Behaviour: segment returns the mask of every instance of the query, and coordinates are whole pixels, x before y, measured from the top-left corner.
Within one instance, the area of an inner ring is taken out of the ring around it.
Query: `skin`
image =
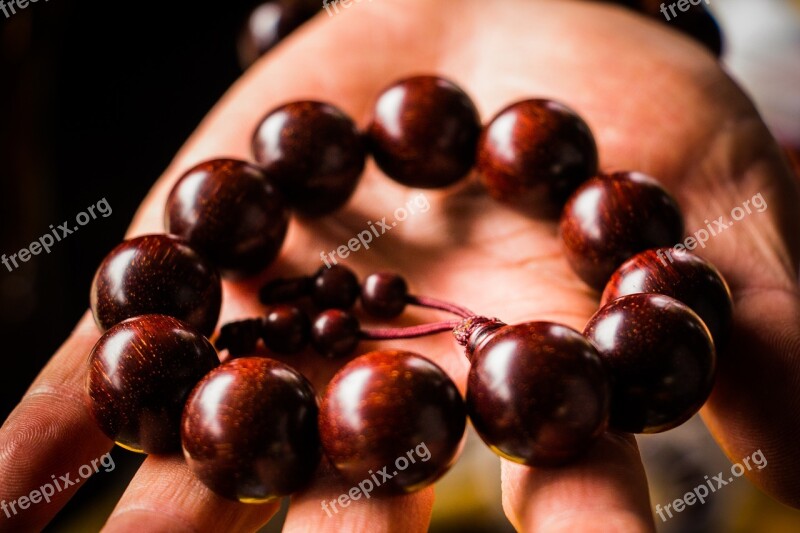
[[[798,296],[798,189],[774,142],[749,101],[700,46],[668,28],[613,6],[573,1],[384,0],[361,4],[334,18],[319,16],[248,71],[207,117],[148,196],[132,224],[129,236],[161,231],[163,205],[171,186],[184,170],[207,158],[228,155],[249,159],[249,136],[263,112],[289,99],[316,98],[334,102],[364,126],[375,94],[394,80],[420,71],[439,73],[455,80],[473,96],[484,120],[511,101],[532,95],[558,98],[581,113],[596,133],[603,170],[636,169],[657,177],[676,195],[692,232],[761,191],[769,206],[711,240],[700,254],[717,265],[729,281],[735,300],[735,334],[728,351],[721,353],[716,388],[702,415],[726,454],[735,462],[761,448],[770,466],[747,473],[752,481],[775,498],[792,506],[800,506],[800,465],[796,443],[800,437],[800,398],[796,393],[800,361],[800,300]],[[523,216],[492,201],[472,184],[426,194],[432,209],[409,218],[366,250],[352,254],[345,262],[362,276],[384,268],[405,274],[414,292],[448,299],[508,322],[539,319],[559,321],[581,330],[598,305],[598,298],[569,269],[559,247],[555,221]],[[518,529],[528,531],[652,531],[654,527],[643,468],[633,439],[609,433],[579,462],[560,469],[530,469],[503,462],[504,511]],[[0,499],[12,500],[37,488],[53,473],[72,472],[106,452],[112,444],[92,424],[82,402],[86,356],[99,335],[88,315],[50,361],[0,431]],[[181,458],[148,457],[108,520],[106,531],[138,530],[145,521],[150,529],[179,531],[254,530],[272,517],[277,504],[251,506],[225,501],[209,492],[191,475]],[[264,278],[314,271],[319,265],[319,250],[332,250],[364,229],[366,220],[380,220],[420,193],[387,181],[371,163],[354,197],[345,209],[322,221],[293,221],[279,261],[257,281],[226,283],[222,322],[259,313],[254,290]],[[320,508],[320,499],[331,500],[348,489],[324,468],[311,488],[294,497],[285,531],[426,531],[433,499],[432,487],[410,496],[356,501],[329,519]],[[390,348],[419,351],[441,364],[463,389],[468,365],[453,341],[447,335],[391,344]],[[58,493],[53,504],[20,513],[10,525],[23,529],[43,527],[75,490]],[[321,388],[333,369],[301,360],[297,364]],[[412,316],[413,320],[431,320],[431,314]]]

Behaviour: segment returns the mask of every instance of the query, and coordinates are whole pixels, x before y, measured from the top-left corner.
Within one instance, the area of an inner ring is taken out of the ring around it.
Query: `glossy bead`
[[[638,172],[625,172],[599,176],[582,185],[570,198],[565,207],[561,219],[560,230],[566,256],[573,270],[588,284],[597,290],[601,290],[617,267],[633,255],[646,249],[673,245],[682,239],[684,226],[681,214],[676,202],[656,180]]]
[[[166,231],[182,238],[194,249],[206,257],[224,273],[249,275],[261,271],[277,257],[286,234],[289,216],[284,200],[273,184],[258,167],[242,161],[230,159],[217,159],[200,163],[184,174],[171,191],[166,204]]]
[[[276,305],[269,308],[263,322],[262,336],[266,347],[275,353],[284,354],[295,354],[305,348],[309,341],[311,324],[307,314],[297,307],[288,305]]]
[[[524,207],[533,208],[551,204],[561,206],[571,192],[596,173],[598,165],[598,153],[593,136],[588,126],[581,117],[568,107],[558,102],[542,99],[532,99],[518,102],[506,107],[485,126],[478,142],[477,169],[482,182],[490,194],[496,199]]]
[[[689,252],[667,248],[660,248],[639,253],[624,263],[612,276],[603,293],[601,306],[624,295],[639,293],[657,293],[667,295],[680,301],[687,305],[701,317],[710,331],[717,347],[724,343],[730,332],[732,320],[732,297],[726,282],[718,270],[709,262]]]
[[[231,360],[208,374],[193,390],[184,410],[182,426],[182,438],[184,453],[190,469],[207,486],[222,497],[247,503],[259,503],[290,494],[301,489],[309,482],[317,467],[321,456],[317,424],[318,408],[314,389],[302,375],[287,365],[268,358],[250,357]]]
[[[611,376],[612,387],[610,427],[622,431],[640,433],[657,433],[680,425],[698,411],[709,395],[713,385],[716,356],[710,333],[700,318],[686,305],[668,296],[644,293],[624,296],[605,305],[591,319],[583,332],[594,344]]]
[[[256,350],[258,340],[262,337],[262,319],[246,319],[228,323],[221,327],[220,334],[215,343],[217,350],[228,350],[230,355],[234,357],[238,357],[251,354]]]
[[[311,337],[312,346],[321,355],[328,358],[337,358],[349,355],[356,349],[360,338],[360,323],[351,312],[335,309],[330,309],[319,314],[312,324]]]
[[[125,241],[112,250],[101,263],[93,279],[90,296],[91,306],[95,321],[103,331],[125,319],[145,314],[163,314],[183,320],[206,336],[210,336],[216,326],[221,304],[221,285],[219,275],[212,265],[180,239],[165,235],[147,235]]]
[[[381,350],[362,355],[344,366],[331,380],[322,400],[319,422],[323,450],[333,465],[348,482],[356,484],[376,473],[375,493],[409,493],[425,487],[443,475],[456,460],[466,423],[464,403],[456,386],[440,367],[418,354],[403,351]]]
[[[119,445],[129,450],[146,453],[168,453],[180,450],[180,422],[183,405],[192,388],[203,376],[219,364],[217,353],[207,339],[184,323],[174,318],[162,315],[144,315],[121,322],[109,329],[99,340],[89,356],[89,370],[86,383],[88,409],[102,431]]]
[[[408,289],[406,282],[403,277],[390,273],[374,273],[365,279],[361,295],[361,301],[364,311],[370,315],[379,318],[389,319],[399,316],[403,311],[407,303]]]
[[[319,216],[332,212],[344,204],[352,194],[359,180],[365,164],[365,151],[361,137],[353,121],[340,110],[328,104],[311,101],[301,101],[286,104],[270,112],[257,127],[253,139],[253,151],[255,158],[288,199],[291,205],[301,213],[308,216]]]
[[[380,94],[375,105],[372,119],[366,130],[370,150],[376,163],[388,177],[407,186],[423,188],[436,188],[448,186],[465,177],[474,164],[476,142],[480,133],[480,119],[474,104],[466,93],[451,81],[435,76],[417,76],[398,81],[387,88]]]
[[[596,350],[580,333],[562,325],[546,322],[530,322],[496,329],[488,333],[474,349],[468,381],[467,404],[469,416],[482,439],[498,454],[517,463],[536,466],[547,466],[561,464],[583,453],[606,428],[609,402],[609,382]]]
[[[266,2],[256,7],[249,15],[238,39],[238,50],[240,65],[244,68],[248,67],[316,13],[319,9],[319,3],[315,0],[283,0]]]
[[[321,267],[313,277],[313,287],[311,291],[311,296],[314,303],[319,309],[350,309],[357,299],[360,292],[360,286],[356,275],[348,268],[341,265],[334,265],[330,267]]]

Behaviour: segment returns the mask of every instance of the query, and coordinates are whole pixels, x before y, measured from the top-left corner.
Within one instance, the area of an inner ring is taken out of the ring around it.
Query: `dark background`
[[[121,239],[140,201],[208,110],[241,73],[236,54],[236,36],[255,1],[244,0],[208,3],[122,3],[64,0],[39,1],[7,19],[0,10],[0,254],[13,254],[66,220],[74,221],[76,215],[105,197],[114,211],[108,218],[99,217],[52,247],[52,253],[35,256],[11,273],[0,264],[0,334],[4,364],[0,380],[0,421],[6,418],[30,384],[88,307],[90,281],[100,260]],[[112,476],[101,471],[90,480],[49,528],[62,530],[94,516],[102,522],[142,458],[115,449],[116,470]]]

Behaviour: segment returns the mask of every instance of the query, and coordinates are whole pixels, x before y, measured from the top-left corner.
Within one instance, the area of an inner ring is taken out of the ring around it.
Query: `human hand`
[[[800,306],[797,283],[799,244],[796,233],[798,193],[773,141],[752,106],[702,47],[660,25],[614,7],[574,1],[385,1],[358,4],[330,19],[323,13],[251,69],[216,106],[146,198],[128,235],[163,232],[163,204],[174,181],[193,164],[219,155],[249,159],[250,134],[264,113],[284,101],[311,98],[332,102],[364,125],[375,97],[388,83],[412,73],[435,73],[453,79],[475,99],[484,122],[509,102],[531,96],[552,97],[579,111],[595,132],[603,170],[632,169],[658,177],[680,202],[690,232],[761,192],[770,209],[713,238],[701,254],[719,267],[731,285],[735,301],[735,332],[729,350],[720,353],[716,387],[702,415],[730,459],[737,460],[761,448],[771,467],[749,473],[756,484],[785,503],[800,506],[800,466],[794,444],[800,434],[795,386],[800,358]],[[541,319],[558,321],[580,330],[596,309],[598,297],[572,274],[562,254],[555,221],[526,217],[491,200],[475,186],[465,185],[446,191],[424,191],[432,209],[404,222],[366,251],[353,254],[346,263],[361,275],[382,269],[403,273],[415,292],[446,298],[507,322]],[[609,433],[579,461],[557,469],[535,469],[503,462],[504,509],[517,529],[536,531],[612,529],[648,532],[653,526],[643,470],[633,438]],[[88,314],[38,377],[0,432],[0,500],[13,500],[50,480],[50,474],[72,471],[105,453],[112,444],[91,421],[83,402],[87,355],[100,335]],[[218,498],[193,476],[180,457],[149,456],[108,520],[108,531],[146,527],[156,530],[254,530],[271,518],[277,504],[245,505]],[[319,252],[334,249],[364,228],[365,221],[388,215],[420,193],[389,181],[371,163],[349,205],[323,220],[294,220],[279,261],[258,279],[226,284],[221,323],[260,313],[256,290],[264,279],[310,272],[318,267]],[[354,501],[347,509],[328,518],[319,501],[332,499],[348,488],[324,467],[311,487],[294,497],[285,530],[342,531],[415,531],[427,528],[433,497],[432,487],[408,496]],[[435,359],[463,388],[468,363],[451,338],[446,337],[391,343]],[[41,529],[78,487],[55,494],[51,503],[0,522],[0,528]],[[334,368],[308,356],[291,361],[321,389]]]

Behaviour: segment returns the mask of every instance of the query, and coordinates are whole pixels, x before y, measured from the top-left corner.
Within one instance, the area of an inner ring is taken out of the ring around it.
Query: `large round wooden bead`
[[[310,383],[294,369],[275,360],[259,357],[246,357],[229,361],[208,374],[193,390],[184,410],[182,428],[182,438],[184,453],[190,468],[200,480],[212,490],[223,497],[248,503],[259,503],[290,494],[302,488],[309,482],[317,467],[321,456],[317,424],[318,409],[315,393]]]
[[[715,348],[710,334],[700,317],[684,304],[670,297],[657,294],[643,293],[625,296],[612,301],[597,311],[586,326],[584,333],[593,343],[610,374],[612,385],[610,426],[618,430],[637,433],[654,433],[668,430],[686,421],[700,409],[712,389],[716,364]]]
[[[358,357],[342,368],[331,381],[322,401],[320,413],[320,433],[324,451],[336,469],[350,482],[356,484],[369,479],[372,491],[386,493],[406,493],[418,490],[432,483],[447,471],[456,458],[465,429],[466,419],[464,403],[455,385],[440,367],[420,355],[404,351],[380,350]]]
[[[376,163],[386,175],[398,182],[411,187],[428,188],[446,187],[467,176],[475,161],[475,149],[481,126],[477,110],[468,95],[451,81],[435,76],[416,76],[396,82],[382,92],[375,105],[372,119],[366,131],[370,150]]]
[[[570,193],[597,172],[598,156],[594,138],[588,126],[582,118],[570,108],[558,102],[544,99],[529,99],[512,104],[501,111],[484,128],[478,143],[477,167],[481,180],[488,191],[494,198],[524,207],[535,208],[552,204],[562,205]]]
[[[733,307],[731,293],[725,280],[719,271],[711,263],[692,253],[671,248],[658,248],[639,253],[621,265],[609,280],[602,297],[601,305],[628,294],[645,293],[657,293],[672,297],[686,304],[702,318],[711,333],[717,347],[724,343],[730,333]]]
[[[162,315],[144,315],[123,321],[107,331],[96,344],[89,357],[89,370],[86,383],[89,411],[104,433],[121,446],[134,451],[148,453],[167,453],[180,450],[180,421],[184,403],[191,390],[204,375],[219,364],[216,351],[205,337],[177,319]]]
[[[320,216],[331,212],[342,206],[351,196],[359,180],[365,164],[365,151],[360,134],[352,120],[340,110],[329,104],[313,101],[299,101],[286,104],[272,111],[264,118],[255,131],[252,144],[253,152],[256,160],[287,198],[292,207],[307,216]]]
[[[596,350],[580,333],[562,325],[546,322],[530,322],[499,328],[487,333],[472,351],[467,393],[467,404],[469,416],[481,438],[498,454],[517,463],[539,466],[548,466],[562,463],[582,454],[607,427],[609,400],[609,382]]]
[[[221,282],[216,269],[183,241],[173,236],[155,234],[143,236],[124,241],[109,253],[99,267],[92,282],[90,298],[92,311],[96,322],[103,331],[125,319],[145,314],[163,314],[183,320],[208,337],[214,330],[219,314],[221,303]]]
[[[683,219],[676,202],[656,180],[644,174],[635,172],[622,172],[609,175],[601,175],[585,183],[572,195],[564,208],[561,219],[560,230],[566,256],[573,270],[588,284],[597,290],[601,290],[617,267],[633,255],[646,249],[673,245],[679,242],[683,235]]]
[[[171,191],[166,204],[166,232],[182,237],[191,247],[205,256],[224,273],[248,275],[261,271],[275,259],[285,238],[289,216],[282,197],[273,184],[258,167],[243,161],[231,159],[216,159],[199,164],[184,174]]]

